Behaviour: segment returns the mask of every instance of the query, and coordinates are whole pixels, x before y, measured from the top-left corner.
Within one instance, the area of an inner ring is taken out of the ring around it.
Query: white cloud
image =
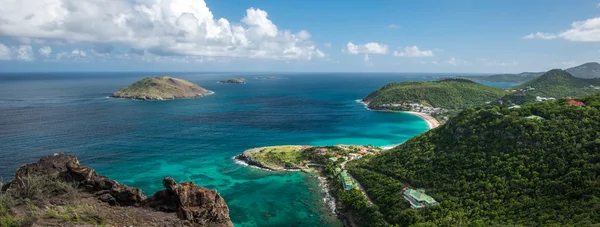
[[[32,46],[26,45],[22,45],[18,47],[16,47],[14,48],[14,52],[17,60],[28,61],[33,61],[34,57],[33,49]]]
[[[447,62],[446,60],[446,63],[456,66],[458,64],[459,60],[454,58],[455,57],[451,57]]]
[[[0,60],[11,60],[12,58],[12,52],[10,48],[1,43],[0,44]]]
[[[0,44],[0,60],[11,60],[30,61],[34,60],[34,55],[32,46],[27,45],[13,46],[8,47],[1,43]]]
[[[297,37],[302,40],[308,40],[312,37],[311,36],[309,32],[305,30],[302,30],[296,34]]]
[[[239,23],[232,23],[224,18],[216,19],[203,0],[135,0],[125,1],[103,0],[86,1],[76,0],[0,0],[2,2],[0,9],[0,35],[17,38],[35,40],[121,44],[127,45],[136,50],[145,50],[162,55],[259,58],[274,59],[307,59],[323,56],[309,39],[311,34],[303,30],[295,34],[288,30],[280,30],[268,17],[267,12],[250,7]]]
[[[599,4],[598,2],[596,6],[599,8],[600,8],[600,1]]]
[[[49,56],[52,52],[52,51],[51,47],[47,46],[45,46],[43,47],[38,49],[39,54],[43,56]]]
[[[77,49],[74,49],[71,53],[71,55],[76,56],[86,57],[87,55],[87,53],[85,51]]]
[[[532,33],[523,37],[523,39],[553,39],[557,38],[557,35],[549,33],[546,33],[538,32],[536,33]]]
[[[583,21],[578,21],[571,23],[571,28],[556,34],[550,33],[543,33],[539,32],[530,34],[522,38],[529,39],[551,39],[560,38],[571,41],[586,42],[600,42],[600,17],[594,18]]]
[[[431,50],[422,50],[421,52],[417,46],[413,46],[411,47],[405,47],[404,51],[400,52],[396,51],[393,52],[394,56],[413,57],[427,57],[434,56],[433,51]]]
[[[435,64],[437,65],[439,63],[437,61],[433,61],[430,63]]]
[[[356,45],[351,42],[349,42],[346,46],[346,47],[345,51],[351,54],[386,54],[388,49],[388,45],[372,42],[364,44],[358,44]]]
[[[331,43],[324,43],[324,46],[330,48],[332,47]]]
[[[388,24],[388,28],[392,29],[396,29],[400,27],[399,26],[394,24],[390,24],[389,26]]]

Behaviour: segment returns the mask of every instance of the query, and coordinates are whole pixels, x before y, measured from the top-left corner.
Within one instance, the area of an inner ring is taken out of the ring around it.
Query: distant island
[[[244,84],[246,83],[246,79],[244,78],[231,78],[229,79],[222,80],[218,83],[225,83],[240,84]]]
[[[202,97],[214,93],[186,80],[165,76],[159,76],[161,77],[150,78],[148,77],[136,82],[129,86],[121,89],[118,91],[113,93],[110,97],[117,98],[121,98],[141,100],[167,100]]]
[[[534,79],[546,73],[547,72],[524,72],[517,74],[497,74],[485,76],[461,76],[455,77],[461,79],[466,79],[471,80],[475,82],[494,82],[517,83],[523,83]],[[600,78],[600,64],[596,62],[590,62],[574,67],[563,70],[575,77],[588,79],[591,78]]]
[[[257,77],[253,78],[255,79],[278,79],[278,77],[274,76],[259,76]]]

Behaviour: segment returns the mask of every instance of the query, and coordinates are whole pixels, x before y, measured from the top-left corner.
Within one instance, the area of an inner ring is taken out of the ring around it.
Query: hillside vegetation
[[[201,97],[211,92],[195,84],[185,80],[162,75],[161,77],[149,78],[145,78],[136,82],[131,85],[121,89],[111,95],[111,97],[148,100],[161,100],[185,98],[190,98]]]
[[[596,86],[600,85],[600,79],[586,79],[575,77],[567,72],[559,69],[555,69],[549,71],[543,75],[523,84],[517,87],[521,88],[532,87],[536,90],[526,91],[531,95],[535,95],[551,97],[557,97],[572,96],[574,97],[588,95],[600,91],[591,86]]]
[[[486,76],[463,76],[457,77],[463,79],[471,80],[475,82],[496,82],[519,83],[524,83],[544,74],[544,72],[522,72],[524,73],[514,74],[497,74]]]
[[[417,136],[381,155],[348,163],[349,170],[365,188],[388,223],[403,226],[489,226],[493,225],[558,226],[582,226],[599,225],[600,218],[600,93],[578,99],[586,104],[582,107],[567,106],[567,99],[530,103],[514,109],[495,106],[471,108],[461,112],[440,127]],[[414,188],[421,188],[438,201],[439,205],[413,210],[403,198],[401,192],[402,188],[409,185]]]
[[[590,62],[582,65],[570,68],[565,70],[571,74],[576,77],[583,78],[600,78],[600,64],[596,62]]]
[[[482,85],[468,80],[460,79],[444,79],[446,80],[434,81],[404,82],[394,83],[390,83],[373,92],[363,99],[364,102],[369,103],[369,107],[375,109],[381,109],[380,105],[395,103],[400,104],[405,102],[410,103],[423,103],[423,104],[446,109],[462,109],[482,105],[491,100],[495,100],[506,94],[503,89]]]

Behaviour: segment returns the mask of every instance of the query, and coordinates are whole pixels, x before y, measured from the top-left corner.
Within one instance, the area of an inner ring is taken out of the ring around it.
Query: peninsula
[[[224,83],[241,84],[245,84],[247,80],[244,78],[232,78],[228,79],[222,80],[218,83]]]
[[[197,98],[214,93],[186,80],[165,76],[159,76],[161,77],[149,78],[145,78],[136,82],[131,85],[121,89],[113,94],[109,97],[142,100],[167,100],[191,98]]]
[[[368,226],[369,221],[360,217],[356,211],[356,206],[373,207],[373,203],[367,195],[365,190],[353,176],[349,174],[346,168],[346,164],[350,161],[371,157],[381,153],[385,150],[375,146],[347,145],[323,146],[309,146],[289,145],[287,146],[279,146],[263,147],[250,149],[241,154],[234,157],[236,161],[240,162],[263,169],[274,171],[300,171],[315,174],[321,182],[322,188],[326,195],[325,198],[329,206],[339,219],[345,223],[345,226]]]

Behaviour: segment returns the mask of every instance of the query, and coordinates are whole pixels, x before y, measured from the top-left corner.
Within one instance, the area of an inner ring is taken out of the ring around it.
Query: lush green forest
[[[600,86],[600,79],[586,79],[575,77],[565,71],[558,69],[548,71],[548,72],[541,76],[519,86],[517,88],[523,88],[530,87],[535,88],[535,90],[527,91],[528,94],[536,96],[552,97],[559,98],[566,96],[572,96],[574,97],[588,95],[600,91],[591,86]]]
[[[375,109],[394,109],[390,107],[381,106],[387,104],[418,103],[450,110],[461,110],[473,107],[482,106],[489,102],[494,103],[498,100],[502,100],[506,103],[510,103],[521,104],[536,101],[536,96],[561,98],[566,96],[579,97],[599,92],[600,78],[586,79],[575,77],[565,71],[558,69],[548,71],[548,72],[528,82],[508,90],[487,86],[463,79],[448,79],[437,81],[403,82],[387,84],[367,96],[362,100],[368,103],[370,108]],[[509,90],[517,90],[516,92],[508,91]]]
[[[471,108],[461,112],[440,127],[413,138],[401,145],[377,156],[348,163],[349,171],[365,188],[388,223],[401,226],[475,226],[508,225],[554,226],[575,225],[583,226],[600,225],[600,93],[578,99],[586,103],[584,107],[568,106],[565,99],[527,104],[513,109],[497,106]],[[441,204],[413,211],[401,195],[401,188],[408,185],[425,190]],[[537,115],[543,119],[527,119],[532,115]]]
[[[404,82],[394,83],[390,83],[373,92],[362,100],[368,102],[370,108],[377,109],[381,109],[380,105],[396,103],[400,104],[404,102],[411,103],[423,103],[423,104],[446,109],[462,109],[482,105],[489,101],[494,101],[506,94],[505,89],[496,88],[479,84],[468,80],[460,79],[444,79],[446,80],[434,81]]]

